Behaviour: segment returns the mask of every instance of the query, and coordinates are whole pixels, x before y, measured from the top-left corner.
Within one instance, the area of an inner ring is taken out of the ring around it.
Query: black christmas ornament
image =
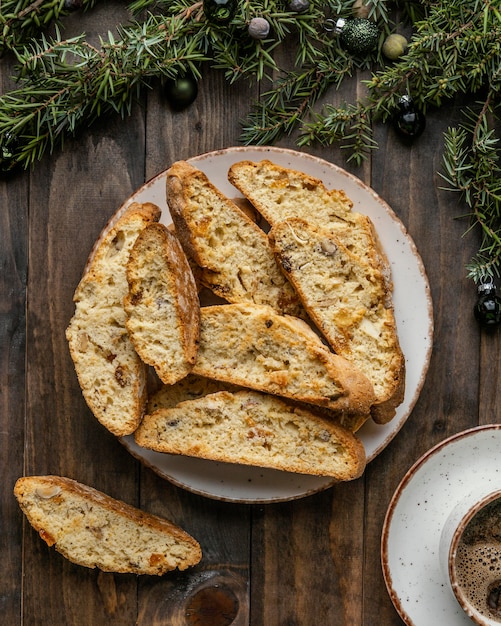
[[[398,102],[398,110],[393,119],[393,124],[397,132],[401,138],[406,140],[411,141],[421,135],[425,128],[426,122],[423,113],[416,108],[411,97],[407,95],[403,95]]]
[[[374,22],[368,19],[359,17],[351,19],[338,18],[335,24],[333,30],[338,37],[341,44],[347,51],[353,54],[360,55],[369,53],[375,50],[378,44],[379,38],[379,30]]]
[[[64,0],[64,9],[67,11],[71,12],[76,11],[82,8],[83,4],[83,0]]]
[[[15,153],[19,146],[19,141],[16,135],[8,132],[0,138],[0,175],[4,175],[15,169],[18,165]]]
[[[236,13],[237,5],[237,0],[203,0],[203,11],[208,21],[218,25],[230,22]]]
[[[166,82],[165,89],[165,95],[170,105],[173,110],[180,111],[188,107],[196,99],[198,92],[198,85],[196,80],[191,74],[174,79],[170,79]]]
[[[480,325],[487,329],[496,329],[501,323],[501,298],[496,295],[496,288],[491,278],[487,279],[489,280],[480,283],[477,288],[478,298],[477,302],[474,308],[474,314],[475,318]]]

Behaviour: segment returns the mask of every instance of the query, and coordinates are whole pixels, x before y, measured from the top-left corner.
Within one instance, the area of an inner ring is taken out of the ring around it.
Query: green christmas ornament
[[[375,23],[368,19],[362,18],[357,18],[349,19],[339,18],[336,22],[334,29],[334,33],[338,35],[341,45],[350,53],[359,55],[366,54],[373,51],[377,46],[379,38],[379,31]]]
[[[208,21],[218,25],[230,22],[236,13],[237,5],[237,0],[203,0],[203,10]]]
[[[165,86],[165,95],[172,109],[180,111],[188,107],[196,99],[198,92],[198,85],[196,79],[190,75],[186,75],[186,76],[168,80]]]
[[[405,53],[408,45],[407,39],[403,36],[399,34],[390,34],[385,40],[382,46],[382,52],[387,59],[392,60],[396,60]]]

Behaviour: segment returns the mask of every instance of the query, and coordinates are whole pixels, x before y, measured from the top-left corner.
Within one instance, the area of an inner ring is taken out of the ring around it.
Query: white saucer
[[[473,428],[450,437],[430,450],[417,461],[406,474],[397,489],[390,503],[383,526],[381,553],[383,572],[387,588],[393,603],[400,616],[408,626],[429,626],[436,623],[442,626],[471,626],[472,622],[462,611],[449,585],[449,581],[443,576],[439,561],[439,543],[441,531],[448,515],[464,494],[480,483],[490,483],[495,488],[501,488],[501,424]]]

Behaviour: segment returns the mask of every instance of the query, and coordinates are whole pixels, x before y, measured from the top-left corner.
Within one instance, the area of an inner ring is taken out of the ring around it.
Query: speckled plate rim
[[[501,486],[501,424],[489,424],[471,428],[453,435],[434,446],[418,459],[405,474],[391,498],[383,524],[381,543],[381,561],[384,580],[390,597],[396,610],[407,626],[429,626],[436,623],[442,626],[471,626],[472,622],[461,609],[440,567],[438,550],[441,530],[448,516],[463,495],[475,486],[473,481],[484,480],[492,481],[493,489]],[[467,466],[460,460],[460,449],[467,446],[469,462]]]
[[[400,430],[412,411],[421,391],[428,369],[433,344],[433,310],[429,285],[424,266],[414,243],[400,220],[386,202],[361,180],[334,164],[309,154],[289,149],[265,146],[253,147],[233,147],[201,154],[186,160],[206,173],[214,184],[230,198],[242,196],[227,180],[227,172],[230,165],[236,161],[269,159],[283,166],[303,171],[322,180],[328,188],[343,188],[354,203],[354,210],[368,215],[374,223],[376,231],[389,258],[395,287],[394,295],[397,324],[403,352],[406,357],[406,391],[404,400],[392,421],[385,425],[376,425],[370,419],[359,432],[370,461],[384,449]],[[197,494],[220,500],[242,503],[261,503],[287,501],[311,495],[332,486],[335,482],[332,478],[299,475],[259,468],[232,465],[157,453],[143,449],[136,445],[132,437],[126,437],[121,440],[131,454],[161,476],[176,485]],[[171,220],[165,197],[165,183],[166,169],[148,181],[129,197],[111,218],[95,244],[94,251],[103,236],[132,202],[153,202],[162,209],[162,222],[168,225]]]

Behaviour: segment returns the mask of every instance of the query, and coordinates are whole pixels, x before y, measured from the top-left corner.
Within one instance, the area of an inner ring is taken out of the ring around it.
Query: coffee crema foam
[[[467,600],[482,615],[501,624],[501,613],[495,613],[489,609],[488,600],[491,584],[498,582],[501,587],[501,543],[482,543],[471,545],[460,542],[456,556],[456,571],[458,584],[462,589]]]
[[[501,623],[501,500],[497,499],[486,506],[474,516],[465,529],[458,545],[455,565],[458,586],[461,588],[466,599],[481,615],[493,621]]]

